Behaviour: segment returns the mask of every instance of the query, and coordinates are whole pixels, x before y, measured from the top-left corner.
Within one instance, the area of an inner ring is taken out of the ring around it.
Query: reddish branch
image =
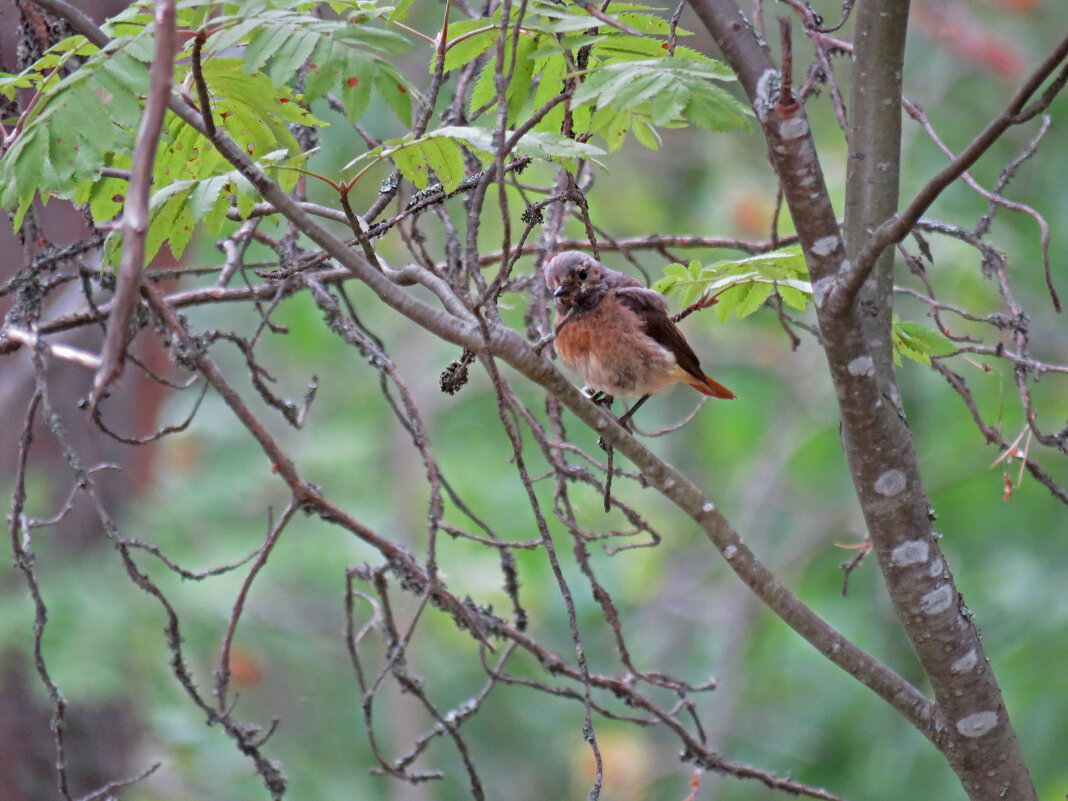
[[[100,364],[93,381],[93,405],[99,401],[108,385],[121,374],[130,335],[130,325],[137,303],[145,259],[145,245],[148,228],[150,194],[155,157],[173,81],[173,66],[177,45],[175,26],[175,8],[173,0],[156,0],[154,13],[156,49],[150,72],[150,86],[132,157],[130,180],[125,202],[122,223],[123,249],[118,272],[118,280]]]

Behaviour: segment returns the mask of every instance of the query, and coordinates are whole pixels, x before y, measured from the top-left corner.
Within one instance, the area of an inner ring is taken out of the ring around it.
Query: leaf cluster
[[[958,349],[949,338],[940,332],[916,322],[899,320],[895,314],[892,324],[892,335],[895,365],[901,366],[903,356],[926,366],[930,366],[932,357],[953,355]]]
[[[790,247],[738,260],[719,261],[705,266],[694,260],[687,266],[677,263],[664,267],[664,277],[654,283],[653,288],[665,294],[679,293],[681,302],[685,307],[702,297],[715,300],[717,317],[722,323],[733,313],[740,319],[754,313],[775,292],[787,306],[803,312],[812,298],[812,288],[808,278],[808,271],[800,247]]]
[[[684,308],[699,300],[714,304],[719,322],[724,322],[733,314],[740,319],[753,314],[775,293],[786,306],[798,311],[805,311],[812,299],[812,289],[801,248],[794,246],[738,260],[718,261],[706,266],[694,260],[687,265],[673,263],[664,267],[664,276],[653,284],[654,289],[666,295],[677,293]],[[929,367],[932,357],[953,355],[958,350],[951,340],[942,333],[917,322],[900,321],[895,314],[892,331],[895,363],[900,366],[904,357]]]
[[[569,103],[552,108],[537,123],[534,130],[553,133],[571,129],[582,139],[598,136],[611,152],[620,148],[628,132],[646,147],[657,148],[661,142],[657,129],[694,125],[722,132],[746,126],[750,110],[712,81],[733,81],[733,73],[719,62],[685,46],[669,44],[670,26],[649,7],[636,4],[613,5],[615,27],[597,18],[583,6],[558,4],[545,0],[535,0],[521,9],[513,5],[508,22],[502,22],[500,8],[488,19],[473,19],[450,25],[444,51],[444,69],[449,72],[481,59],[478,77],[467,106],[472,117],[497,108],[503,99],[510,123],[543,109],[562,91],[573,91]],[[498,73],[511,77],[500,92],[495,84]]]
[[[319,4],[307,2],[222,3],[188,0],[179,4],[177,27],[187,41],[176,56],[174,81],[188,99],[192,97],[191,51],[198,35],[205,41],[202,72],[216,125],[245,150],[262,169],[301,163],[305,158],[290,126],[325,126],[307,107],[310,102],[339,87],[351,118],[358,119],[365,111],[374,87],[404,123],[410,122],[412,89],[406,78],[386,59],[408,48],[405,37],[371,24],[389,11],[364,2],[331,2],[336,19],[326,20],[311,14]],[[106,30],[114,39],[102,50],[76,35],[58,43],[18,75],[0,75],[0,92],[12,99],[17,91],[33,91],[33,100],[16,125],[0,161],[0,204],[13,211],[16,230],[34,197],[62,197],[87,206],[96,226],[108,226],[122,210],[127,182],[113,173],[127,169],[148,86],[148,66],[155,54],[152,16],[136,4],[112,20]],[[169,112],[154,167],[147,259],[165,242],[180,257],[198,220],[217,234],[231,206],[244,215],[258,198],[252,188],[198,132]],[[296,181],[296,173],[279,173],[278,181],[288,190]],[[72,74],[61,79],[61,69],[76,59],[84,60]],[[117,232],[108,241],[108,254],[116,252]],[[303,92],[292,88],[302,76]]]

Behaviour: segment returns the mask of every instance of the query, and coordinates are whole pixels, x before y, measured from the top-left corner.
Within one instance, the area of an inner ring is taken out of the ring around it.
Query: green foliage
[[[482,128],[465,126],[444,126],[417,137],[411,135],[388,141],[382,146],[366,153],[349,163],[347,168],[370,159],[374,163],[383,159],[391,159],[405,178],[421,189],[428,188],[431,170],[447,192],[453,191],[467,176],[461,145],[475,152],[484,160],[490,160],[494,149],[492,132]],[[577,158],[591,159],[604,153],[600,148],[555,134],[544,132],[527,132],[519,138],[512,152],[517,155],[551,159],[565,165]],[[513,132],[506,132],[505,137],[510,138]]]
[[[442,66],[448,72],[485,57],[468,99],[472,111],[493,107],[498,100],[497,59],[499,50],[509,79],[502,91],[510,124],[500,145],[510,142],[525,115],[554,102],[566,85],[574,87],[574,96],[531,124],[510,148],[514,154],[554,160],[569,170],[605,152],[586,141],[597,134],[615,151],[630,131],[646,147],[659,147],[658,129],[691,123],[718,131],[745,125],[745,108],[712,82],[733,78],[723,65],[681,45],[668,56],[668,24],[647,7],[631,3],[614,8],[620,27],[605,24],[582,8],[534,0],[521,20],[518,6],[503,26],[500,16],[451,23]],[[360,120],[376,92],[407,127],[418,92],[391,61],[409,46],[405,37],[386,26],[405,18],[411,3],[382,7],[368,0],[346,0],[328,4],[337,17],[324,20],[319,3],[302,0],[257,0],[247,3],[189,0],[179,4],[177,25],[185,43],[176,56],[174,81],[190,97],[197,97],[190,57],[196,36],[203,40],[202,71],[216,124],[265,169],[297,166],[303,158],[290,125],[325,126],[307,110],[310,104],[332,92],[339,93],[349,120]],[[37,93],[0,162],[0,203],[13,210],[16,229],[33,198],[64,197],[88,208],[96,225],[109,225],[122,210],[126,182],[101,171],[127,169],[148,86],[148,66],[155,54],[153,19],[144,6],[132,5],[105,27],[113,40],[102,52],[78,35],[56,45],[19,75],[0,76],[0,92],[11,98],[19,90]],[[246,214],[257,198],[251,186],[190,126],[168,113],[154,169],[148,259],[165,243],[180,257],[198,221],[215,234],[223,228],[230,208]],[[433,175],[450,192],[466,177],[465,149],[488,161],[496,151],[489,129],[446,125],[426,133],[392,139],[358,159],[375,163],[388,158],[417,188],[427,188]],[[119,244],[117,232],[110,237],[106,252],[113,261]],[[584,70],[576,69],[575,51],[588,48]],[[560,134],[567,113],[575,136]],[[291,187],[296,173],[283,171],[282,186]]]
[[[312,13],[319,4],[311,2],[261,2],[227,4],[231,13],[210,19],[210,35],[204,52],[220,56],[235,47],[244,46],[242,60],[245,71],[255,73],[264,70],[276,87],[292,86],[306,63],[307,67],[301,100],[307,105],[339,88],[350,121],[358,121],[366,110],[374,86],[406,126],[410,124],[414,87],[387,59],[408,50],[410,44],[402,35],[368,23],[387,18],[391,9],[366,2],[340,2],[331,4],[340,19],[324,20]]]
[[[146,261],[151,259],[165,241],[176,258],[181,256],[199,220],[213,233],[220,232],[231,204],[246,215],[259,197],[249,182],[230,168],[230,164],[191,127],[175,115],[168,115],[162,142],[154,164],[153,186],[158,188],[150,200],[150,228],[146,244]],[[288,124],[324,125],[301,106],[287,88],[275,89],[263,73],[247,74],[240,69],[240,60],[217,58],[203,64],[204,79],[212,91],[216,123],[264,169],[283,163],[299,163],[304,158]],[[96,224],[105,225],[120,209],[118,203],[108,202],[109,193],[95,184],[112,187],[121,194],[122,187],[113,178],[103,178],[87,187],[77,187],[75,200],[84,199],[85,192],[103,202],[89,205]],[[115,264],[121,240],[117,231],[107,239],[104,263]],[[297,181],[294,173],[280,173],[277,180],[288,190]]]
[[[309,2],[208,3],[197,0],[179,4],[177,28],[206,35],[202,73],[210,94],[214,121],[263,168],[304,160],[289,125],[325,126],[306,109],[308,103],[339,87],[350,118],[356,120],[365,112],[374,87],[406,126],[410,121],[413,87],[387,59],[408,47],[401,35],[367,23],[386,16],[390,9],[365,2],[331,2],[340,19],[322,20],[311,13],[320,4]],[[151,13],[132,5],[105,27],[114,40],[102,51],[77,35],[58,43],[18,75],[0,75],[0,92],[12,99],[17,91],[33,90],[36,98],[0,161],[0,204],[13,211],[16,230],[34,197],[63,197],[87,205],[96,225],[108,225],[121,210],[127,187],[122,179],[100,176],[104,168],[127,169],[148,86],[148,65],[155,53]],[[213,232],[218,232],[232,203],[244,214],[258,198],[250,186],[192,127],[168,113],[154,168],[148,258],[165,242],[180,257],[197,221],[204,221]],[[174,83],[191,86],[190,60],[192,37],[177,54]],[[291,88],[306,61],[308,66],[303,94]],[[108,242],[107,253],[113,257],[118,244],[116,233]],[[280,180],[286,189],[297,179],[291,173]],[[221,55],[243,47],[240,59]],[[77,67],[64,78],[61,69]]]
[[[807,269],[800,247],[791,247],[739,260],[719,261],[705,267],[695,260],[687,266],[676,263],[664,267],[665,276],[653,284],[653,288],[665,294],[679,292],[681,305],[688,306],[700,297],[715,298],[717,317],[724,322],[732,312],[739,318],[743,318],[758,310],[775,291],[785,304],[799,311],[805,310],[813,294]]]
[[[733,74],[724,65],[684,46],[675,46],[674,55],[668,54],[668,24],[639,4],[615,7],[622,27],[632,27],[644,35],[635,35],[603,23],[581,7],[536,0],[526,7],[526,16],[519,20],[519,8],[513,8],[502,47],[497,47],[502,33],[499,10],[490,20],[470,20],[450,25],[443,69],[455,70],[485,55],[485,60],[469,100],[469,114],[495,108],[499,96],[495,80],[499,52],[503,74],[513,76],[503,91],[509,121],[516,121],[523,110],[538,111],[558,95],[569,81],[579,84],[569,104],[574,129],[602,137],[611,152],[619,148],[629,131],[646,147],[655,148],[660,144],[656,129],[691,124],[721,132],[747,126],[748,108],[710,81],[733,81]],[[561,103],[551,110],[535,125],[537,131],[556,132],[562,129],[567,111]],[[574,52],[588,47],[588,64],[584,71],[577,70]]]
[[[683,308],[702,298],[714,302],[718,319],[723,322],[733,313],[739,319],[747,317],[762,307],[774,291],[785,305],[803,312],[812,298],[812,288],[808,280],[808,273],[800,247],[791,247],[739,260],[719,261],[705,267],[695,260],[686,265],[674,263],[664,267],[664,277],[653,284],[653,288],[667,295],[678,293]],[[930,365],[931,357],[951,355],[958,350],[952,341],[943,334],[917,322],[901,322],[895,314],[892,331],[895,363],[900,367],[903,356],[924,365]]]
[[[39,190],[44,199],[51,195],[62,195],[82,182],[96,177],[114,153],[130,151],[141,112],[140,94],[147,87],[148,73],[146,64],[151,52],[138,37],[123,37],[103,52],[80,37],[69,37],[48,50],[40,59],[17,76],[0,75],[0,93],[11,99],[19,89],[33,89],[36,102],[21,121],[22,129],[0,161],[0,204],[14,211],[14,225],[17,230],[25,213]],[[59,71],[77,56],[88,59],[74,72],[61,80]]]
[[[953,354],[958,350],[951,340],[943,334],[916,322],[899,321],[895,314],[893,321],[892,332],[895,363],[900,366],[902,356],[925,365],[930,365],[932,356],[944,356]]]

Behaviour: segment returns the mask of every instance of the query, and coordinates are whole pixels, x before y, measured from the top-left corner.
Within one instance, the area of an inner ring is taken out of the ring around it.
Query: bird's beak
[[[560,298],[566,291],[566,285],[562,284],[556,288],[553,294],[553,298]]]

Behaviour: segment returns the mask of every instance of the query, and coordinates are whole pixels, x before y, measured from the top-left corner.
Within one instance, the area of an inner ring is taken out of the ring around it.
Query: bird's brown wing
[[[637,314],[642,323],[644,331],[649,337],[673,353],[679,366],[704,385],[708,380],[701,368],[698,357],[673,321],[667,316],[667,303],[663,295],[651,289],[625,287],[616,290],[617,297],[622,304]]]

